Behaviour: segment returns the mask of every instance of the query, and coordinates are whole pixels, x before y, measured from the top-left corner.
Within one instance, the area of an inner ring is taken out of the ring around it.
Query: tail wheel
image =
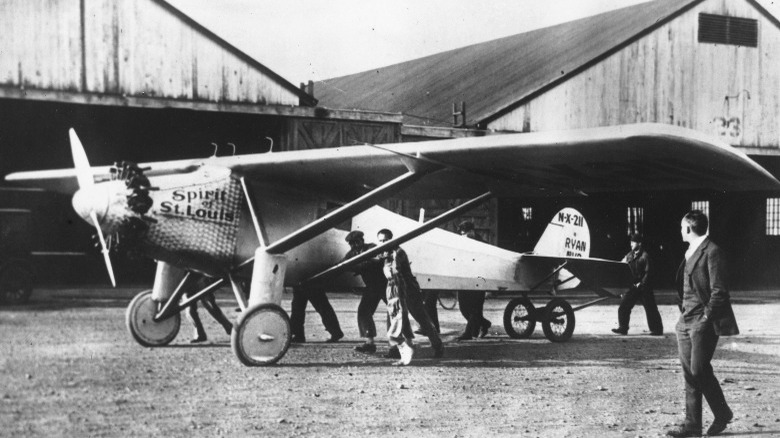
[[[506,333],[512,338],[521,339],[530,337],[534,330],[536,323],[534,306],[528,298],[523,297],[513,299],[509,302],[505,309],[503,321]]]
[[[231,345],[234,353],[245,366],[261,366],[273,364],[280,360],[286,353],[291,343],[291,331],[289,318],[283,309],[276,304],[264,303],[249,308],[240,315],[231,336]]]
[[[0,304],[6,304],[17,305],[26,303],[28,301],[33,289],[33,275],[29,269],[17,262],[13,262],[0,270]]]
[[[129,304],[126,313],[126,325],[133,338],[140,344],[147,347],[155,347],[167,345],[175,339],[179,331],[181,320],[179,312],[164,320],[158,321],[154,321],[154,317],[157,313],[158,309],[158,303],[152,299],[152,290],[147,290],[138,294]]]
[[[553,342],[564,342],[571,338],[575,327],[575,319],[574,312],[570,304],[566,300],[559,298],[554,298],[545,306],[545,318],[542,322],[543,330],[546,337]]]
[[[438,295],[438,302],[440,306],[444,309],[449,310],[454,310],[458,303],[457,295],[459,293],[455,291],[441,291]]]

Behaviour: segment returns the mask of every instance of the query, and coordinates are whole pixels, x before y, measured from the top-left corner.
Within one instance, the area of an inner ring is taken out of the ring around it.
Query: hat
[[[345,241],[350,242],[357,240],[363,240],[364,236],[364,232],[357,230],[353,231],[352,231],[346,236]]]
[[[643,242],[643,238],[642,234],[636,233],[632,233],[630,236],[630,241],[634,242],[641,243]]]
[[[465,221],[461,223],[460,223],[458,227],[459,232],[466,232],[471,231],[475,229],[473,222],[469,221]]]

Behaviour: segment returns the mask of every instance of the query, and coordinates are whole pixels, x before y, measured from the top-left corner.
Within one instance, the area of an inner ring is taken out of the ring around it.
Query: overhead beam
[[[0,86],[0,98],[93,105],[156,109],[178,109],[211,112],[220,112],[277,116],[322,119],[367,121],[402,124],[402,117],[401,113],[393,113],[353,110],[332,109],[321,107],[307,107],[287,105],[268,105],[252,103],[234,102],[216,102],[166,98],[77,92],[56,90],[48,90]]]

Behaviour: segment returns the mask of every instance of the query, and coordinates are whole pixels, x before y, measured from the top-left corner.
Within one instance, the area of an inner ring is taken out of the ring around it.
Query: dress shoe
[[[198,336],[190,340],[189,343],[201,343],[206,341],[207,339],[208,338],[204,335],[205,336]]]
[[[650,336],[663,336],[663,332],[650,332]]]
[[[357,346],[353,349],[357,352],[367,354],[374,354],[376,351],[376,345],[374,344],[364,343],[363,345]]]
[[[419,328],[415,330],[414,331],[413,333],[418,335],[422,335],[424,336],[425,334],[422,329],[419,329]]]
[[[488,333],[489,328],[493,325],[490,321],[485,320],[481,326],[480,329],[479,336],[480,338],[484,338]]]
[[[333,335],[328,339],[324,342],[329,343],[336,343],[345,336],[344,335],[342,332],[341,334]]]
[[[733,418],[733,413],[730,411],[728,416],[722,420],[717,420],[719,419],[714,420],[710,426],[707,431],[707,436],[712,436],[717,435],[724,431]]]
[[[457,337],[456,336],[456,340],[461,341],[470,340],[474,339],[472,335],[467,333],[464,333]]]
[[[291,339],[291,343],[305,343],[306,341],[305,336],[299,335],[293,335]]]
[[[394,346],[393,345],[383,357],[385,358],[392,359],[400,359],[400,353],[398,347]]]
[[[444,351],[444,347],[443,343],[441,343],[436,346],[433,347],[434,351],[434,358],[439,358],[443,357]]]
[[[700,430],[693,430],[689,429],[684,426],[679,426],[678,428],[667,431],[666,435],[672,437],[678,438],[691,437],[701,437],[702,435]]]
[[[627,335],[628,329],[616,328],[611,330],[613,333],[623,335]]]

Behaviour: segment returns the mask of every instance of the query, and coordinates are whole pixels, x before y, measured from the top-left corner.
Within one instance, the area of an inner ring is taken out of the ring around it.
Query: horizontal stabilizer
[[[563,257],[544,256],[531,254],[523,254],[518,264],[518,269],[527,269],[538,272],[551,272],[565,263],[565,268],[580,280],[583,287],[590,288],[629,288],[632,282],[632,277],[630,269],[627,263],[616,261],[595,258]]]

